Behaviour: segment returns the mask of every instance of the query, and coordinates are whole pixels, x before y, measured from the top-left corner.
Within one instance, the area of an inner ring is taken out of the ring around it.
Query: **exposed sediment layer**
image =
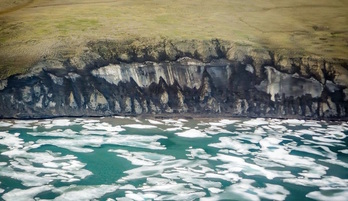
[[[136,45],[136,41],[121,42],[113,41],[104,41],[89,43],[87,50],[78,56],[65,60],[43,60],[33,67],[29,74],[13,76],[0,82],[0,118],[42,118],[60,116],[92,116],[158,114],[210,114],[235,116],[288,118],[341,119],[348,119],[348,70],[346,61],[338,60],[327,61],[319,57],[292,57],[249,47],[232,45],[223,41],[214,40],[210,41],[163,41],[142,46]]]

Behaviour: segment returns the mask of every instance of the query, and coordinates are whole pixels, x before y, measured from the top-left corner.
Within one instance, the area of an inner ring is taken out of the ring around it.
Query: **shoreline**
[[[32,118],[0,118],[0,121],[5,120],[12,120],[10,121],[19,120],[43,120],[66,119],[70,119],[87,118],[85,119],[94,118],[116,118],[114,119],[121,118],[127,118],[150,119],[160,119],[158,120],[167,119],[178,119],[193,120],[216,119],[231,119],[235,120],[252,119],[272,119],[287,120],[292,119],[310,121],[314,121],[337,122],[348,122],[348,118],[340,118],[342,119],[334,118],[320,118],[322,119],[312,118],[281,117],[269,116],[265,117],[265,116],[260,117],[252,116],[254,117],[248,116],[235,116],[227,114],[215,114],[211,115],[207,114],[153,114],[131,115],[133,114],[125,115],[120,115],[114,114],[116,115],[98,116],[99,115],[93,116],[54,116],[50,117]]]

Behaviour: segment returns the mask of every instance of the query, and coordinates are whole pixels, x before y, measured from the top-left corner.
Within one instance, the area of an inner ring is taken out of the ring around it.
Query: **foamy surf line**
[[[348,170],[347,121],[333,124],[323,121],[310,121],[291,119],[286,120],[274,119],[215,119],[211,120],[159,119],[118,118],[73,118],[38,120],[0,120],[0,197],[4,200],[164,200],[222,200],[226,199],[245,200],[302,200],[306,199],[325,200],[345,200],[348,193],[348,179],[345,174]]]

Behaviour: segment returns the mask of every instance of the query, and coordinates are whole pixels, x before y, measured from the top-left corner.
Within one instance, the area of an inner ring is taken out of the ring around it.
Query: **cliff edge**
[[[348,119],[348,75],[347,60],[326,60],[320,57],[293,57],[250,46],[243,46],[216,39],[212,40],[191,40],[177,41],[163,40],[156,43],[149,43],[146,39],[130,41],[111,41],[107,40],[90,42],[87,48],[80,55],[64,60],[45,60],[36,64],[30,73],[12,76],[0,82],[0,118],[40,118],[62,116],[87,116],[161,114],[189,114],[243,117],[308,118],[317,119]]]

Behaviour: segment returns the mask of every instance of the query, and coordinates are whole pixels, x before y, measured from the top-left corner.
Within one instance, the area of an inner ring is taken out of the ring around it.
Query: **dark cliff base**
[[[68,116],[148,115],[160,116],[180,116],[239,117],[305,118],[314,119],[348,120],[348,72],[347,61],[339,60],[332,60],[328,61],[322,58],[311,56],[299,56],[283,55],[261,49],[256,49],[249,47],[232,45],[223,41],[214,40],[210,41],[161,41],[160,43],[134,46],[135,41],[118,42],[114,41],[104,41],[90,43],[88,49],[79,56],[65,60],[43,60],[33,67],[30,74],[13,76],[0,81],[0,118],[44,118]]]

